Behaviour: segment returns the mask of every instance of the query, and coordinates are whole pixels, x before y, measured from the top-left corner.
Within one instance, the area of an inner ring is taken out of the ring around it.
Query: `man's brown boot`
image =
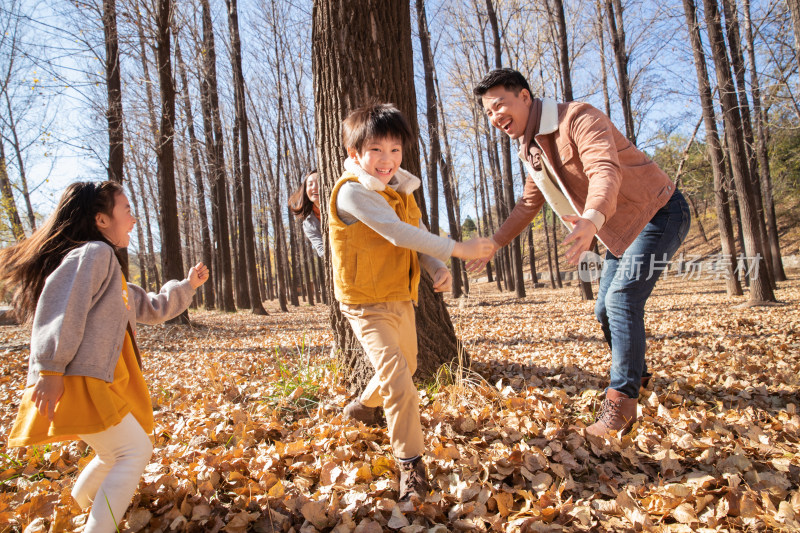
[[[400,501],[408,501],[415,497],[423,501],[431,490],[424,463],[420,457],[414,460],[406,463],[398,461],[400,465],[400,488],[399,486]]]
[[[624,394],[613,389],[609,388],[606,392],[606,397],[601,406],[601,410],[597,418],[595,423],[586,428],[586,432],[591,435],[605,437],[612,431],[616,431],[619,437],[628,431],[637,419],[637,409],[638,399],[634,398],[630,398]]]
[[[377,407],[371,408],[364,405],[357,399],[349,403],[344,409],[344,414],[351,418],[360,421],[366,425],[375,425],[379,423],[380,419]]]

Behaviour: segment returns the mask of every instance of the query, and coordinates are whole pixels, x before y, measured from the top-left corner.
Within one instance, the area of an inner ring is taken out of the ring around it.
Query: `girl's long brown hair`
[[[306,188],[309,177],[318,172],[315,170],[311,170],[302,181],[299,188],[289,197],[289,205],[292,212],[297,219],[304,220],[310,215],[313,210],[314,205],[308,196]]]
[[[89,241],[103,241],[113,246],[102,234],[96,224],[96,214],[102,213],[112,216],[116,195],[123,192],[121,185],[111,181],[98,182],[78,182],[70,184],[61,197],[55,211],[40,228],[28,238],[0,251],[0,285],[14,290],[12,304],[19,319],[24,322],[32,317],[47,277],[55,270],[70,251]]]

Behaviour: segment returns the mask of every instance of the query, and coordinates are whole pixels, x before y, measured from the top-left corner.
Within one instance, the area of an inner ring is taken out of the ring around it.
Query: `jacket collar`
[[[558,128],[558,111],[557,102],[553,99],[545,97],[541,99],[542,103],[542,111],[538,135],[545,135],[555,132]]]
[[[347,158],[344,164],[345,170],[356,176],[359,182],[367,189],[373,191],[382,191],[386,189],[386,185],[376,178],[368,173],[352,158]],[[394,190],[402,194],[410,194],[420,187],[421,183],[420,179],[404,169],[400,168],[391,179],[388,185]]]
[[[527,153],[534,141],[534,132],[536,132],[536,136],[550,134],[558,130],[558,113],[557,102],[550,98],[541,98],[541,115],[539,119],[538,132],[536,127],[535,120],[534,106],[531,106],[531,111],[526,126],[525,132],[520,140],[520,157],[524,160],[528,160]]]

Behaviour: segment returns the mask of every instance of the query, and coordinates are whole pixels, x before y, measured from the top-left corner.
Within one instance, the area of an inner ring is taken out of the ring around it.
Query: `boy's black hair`
[[[343,142],[346,149],[354,148],[359,154],[370,139],[379,139],[390,137],[399,139],[405,148],[414,141],[412,130],[406,118],[400,110],[392,104],[386,103],[382,104],[372,104],[360,107],[349,114],[342,123]]]
[[[511,91],[517,96],[521,90],[526,89],[532,95],[530,87],[524,76],[519,72],[510,68],[501,68],[490,71],[473,89],[473,93],[480,101],[483,95],[495,86],[503,86],[506,90]]]

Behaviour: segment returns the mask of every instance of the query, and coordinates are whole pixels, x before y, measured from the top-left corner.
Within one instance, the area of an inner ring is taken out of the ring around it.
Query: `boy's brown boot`
[[[423,501],[431,490],[428,480],[425,465],[420,456],[413,461],[407,462],[399,462],[400,466],[400,488],[399,486],[400,501],[408,501],[415,497]]]
[[[351,418],[360,421],[366,425],[375,425],[380,422],[380,418],[377,407],[371,408],[364,405],[357,399],[355,399],[344,408],[344,414]]]
[[[595,423],[586,428],[586,432],[591,435],[605,437],[612,431],[616,431],[619,437],[628,431],[637,419],[637,409],[638,399],[634,398],[630,398],[624,394],[613,389],[609,388],[606,392],[606,397],[602,403],[601,410],[597,418]]]

